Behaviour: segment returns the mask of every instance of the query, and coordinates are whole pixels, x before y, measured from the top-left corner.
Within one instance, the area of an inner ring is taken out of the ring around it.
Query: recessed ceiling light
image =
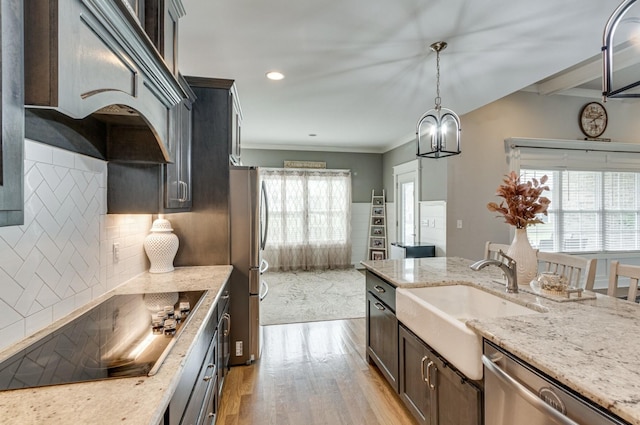
[[[284,74],[280,73],[282,72],[275,71],[271,71],[266,73],[266,77],[271,80],[275,80],[275,81],[284,79]]]

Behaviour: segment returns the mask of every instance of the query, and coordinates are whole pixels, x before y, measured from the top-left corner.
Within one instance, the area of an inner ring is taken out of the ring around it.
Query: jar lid
[[[167,219],[161,218],[159,218],[153,221],[152,228],[149,230],[152,232],[172,232],[173,230],[171,226],[171,224]]]

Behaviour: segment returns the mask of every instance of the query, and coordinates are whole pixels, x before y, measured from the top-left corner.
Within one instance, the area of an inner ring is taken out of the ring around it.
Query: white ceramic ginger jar
[[[179,244],[178,237],[172,233],[173,230],[169,221],[163,218],[158,218],[153,222],[150,234],[145,239],[144,244],[144,248],[151,264],[149,271],[151,273],[162,273],[174,271],[173,261],[177,252]]]

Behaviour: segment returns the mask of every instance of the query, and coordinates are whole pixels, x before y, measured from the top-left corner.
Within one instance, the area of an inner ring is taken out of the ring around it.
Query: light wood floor
[[[262,357],[255,365],[232,367],[224,386],[221,407],[216,424],[221,425],[277,425],[355,425],[359,424],[376,425],[416,425],[412,417],[375,367],[368,365],[365,355],[365,319],[356,319],[264,326],[264,341]]]

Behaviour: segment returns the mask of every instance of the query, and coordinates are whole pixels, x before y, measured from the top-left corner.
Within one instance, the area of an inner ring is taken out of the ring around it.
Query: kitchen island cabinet
[[[473,383],[444,360],[438,354],[402,324],[399,329],[400,376],[399,383],[399,393],[402,400],[420,424],[429,425],[482,425],[482,391],[479,383]]]
[[[629,335],[637,331],[640,321],[640,305],[597,294],[594,298],[559,302],[534,293],[530,289],[521,286],[518,294],[507,294],[503,284],[496,283],[501,279],[501,269],[489,267],[476,272],[470,270],[471,260],[443,257],[378,261],[364,261],[362,265],[398,288],[450,285],[470,285],[541,312],[537,314],[491,319],[463,319],[467,327],[486,340],[491,342],[516,356],[594,405],[625,423],[640,425],[640,401],[637,396],[640,391],[640,370],[628,366],[629,359],[634,359],[640,347]]]
[[[376,365],[391,387],[395,390],[419,423],[426,425],[476,425],[482,423],[482,395],[481,384],[472,384],[468,379],[449,364],[442,357],[399,322],[396,316],[395,286],[381,278],[368,269],[366,275],[366,297],[367,301],[366,322],[367,360],[372,364]]]
[[[8,423],[31,424],[54,423],[58,425],[73,424],[85,424],[104,425],[120,424],[143,425],[172,424],[165,414],[171,411],[171,402],[185,373],[190,357],[198,358],[198,341],[210,341],[199,363],[205,366],[204,359],[209,348],[218,344],[212,344],[217,323],[217,306],[223,295],[222,288],[229,278],[232,266],[204,266],[199,267],[177,267],[174,272],[157,274],[144,273],[96,299],[85,306],[30,337],[1,352],[0,361],[23,348],[36,339],[43,337],[87,311],[112,295],[202,290],[207,290],[200,304],[159,369],[156,375],[149,377],[124,378],[6,391],[0,392],[0,418]]]
[[[366,277],[367,294],[366,321],[367,361],[377,366],[394,390],[398,391],[398,321],[395,314],[395,288],[377,277],[372,272],[367,272]]]

